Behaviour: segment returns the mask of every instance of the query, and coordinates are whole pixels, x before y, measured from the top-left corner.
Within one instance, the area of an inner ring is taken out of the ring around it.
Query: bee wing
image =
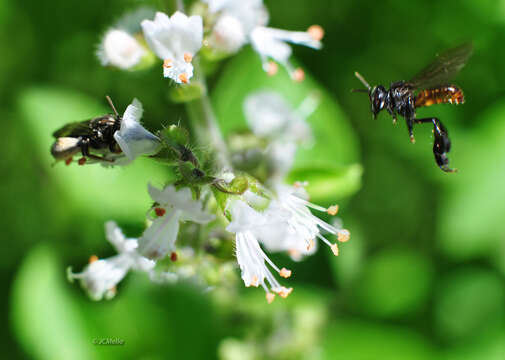
[[[446,51],[438,56],[434,61],[415,76],[409,83],[415,88],[428,88],[443,84],[447,84],[450,78],[456,75],[464,66],[473,52],[473,46],[471,42],[468,42]]]
[[[64,137],[76,137],[86,135],[92,135],[92,130],[90,126],[91,119],[86,121],[76,122],[70,123],[65,125],[61,128],[57,130],[53,133],[53,137],[57,138]]]

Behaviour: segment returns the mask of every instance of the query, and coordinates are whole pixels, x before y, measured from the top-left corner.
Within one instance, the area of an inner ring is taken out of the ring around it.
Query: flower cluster
[[[114,221],[105,223],[106,237],[118,253],[112,257],[100,260],[94,255],[81,273],[75,273],[68,269],[69,280],[78,280],[93,300],[109,299],[115,295],[117,286],[130,270],[146,273],[153,282],[173,282],[184,274],[195,274],[194,266],[177,266],[182,257],[184,261],[217,251],[216,247],[233,241],[236,258],[245,286],[263,287],[269,304],[277,295],[286,298],[294,288],[282,285],[277,278],[289,278],[293,272],[272,262],[266,252],[287,252],[295,262],[315,252],[319,240],[329,246],[334,255],[339,255],[338,243],[349,241],[350,233],[315,216],[312,211],[322,212],[327,216],[336,216],[339,206],[323,207],[310,202],[304,183],[285,184],[286,176],[293,166],[298,145],[310,146],[313,141],[312,131],[306,120],[318,105],[318,94],[310,94],[296,110],[280,94],[265,90],[249,95],[242,106],[253,137],[261,144],[268,171],[263,178],[242,172],[233,165],[233,153],[222,137],[216,124],[199,64],[195,58],[201,50],[203,55],[220,55],[211,60],[233,54],[248,43],[259,54],[265,71],[272,76],[277,70],[277,64],[284,66],[294,80],[303,80],[304,72],[293,66],[289,59],[292,51],[288,43],[299,44],[320,50],[324,32],[320,26],[312,26],[305,32],[294,32],[267,27],[268,13],[262,0],[203,0],[195,5],[189,16],[178,10],[172,16],[144,9],[127,15],[105,33],[98,51],[98,56],[102,64],[130,71],[145,69],[158,57],[162,63],[164,77],[172,80],[178,89],[192,89],[200,81],[203,91],[191,93],[191,100],[199,99],[199,111],[192,111],[188,103],[188,113],[205,117],[194,121],[195,126],[204,126],[195,132],[200,144],[209,148],[215,158],[209,160],[192,150],[189,134],[179,126],[171,125],[153,134],[140,125],[144,106],[135,98],[121,117],[110,103],[116,115],[98,118],[95,131],[98,139],[113,138],[110,144],[89,145],[82,149],[83,156],[88,150],[101,150],[102,157],[87,152],[91,162],[126,164],[144,154],[172,167],[176,180],[160,188],[148,184],[148,191],[153,203],[147,214],[145,231],[136,238],[126,238]],[[79,137],[62,139],[73,146],[56,143],[55,157],[78,151]],[[192,232],[198,234],[192,238],[187,234]]]

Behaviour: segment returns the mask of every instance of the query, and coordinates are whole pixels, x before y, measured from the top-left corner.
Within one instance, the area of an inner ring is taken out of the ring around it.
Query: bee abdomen
[[[415,106],[417,107],[430,106],[436,104],[446,103],[453,104],[460,104],[464,103],[464,96],[463,91],[459,88],[453,85],[448,85],[437,88],[431,89],[427,89],[422,91],[416,96],[415,101]]]

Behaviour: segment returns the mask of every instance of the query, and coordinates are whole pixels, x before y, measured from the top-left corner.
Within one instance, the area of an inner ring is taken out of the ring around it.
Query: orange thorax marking
[[[448,85],[437,88],[424,90],[417,95],[415,99],[415,106],[417,107],[430,106],[436,104],[446,103],[455,104],[459,104],[464,103],[464,98],[463,91],[459,88],[453,85]]]

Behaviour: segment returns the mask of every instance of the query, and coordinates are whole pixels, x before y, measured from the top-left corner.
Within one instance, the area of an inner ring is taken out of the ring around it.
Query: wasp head
[[[380,85],[373,87],[370,91],[369,95],[371,104],[371,110],[375,119],[378,113],[385,107],[387,96],[387,91],[384,86]]]

